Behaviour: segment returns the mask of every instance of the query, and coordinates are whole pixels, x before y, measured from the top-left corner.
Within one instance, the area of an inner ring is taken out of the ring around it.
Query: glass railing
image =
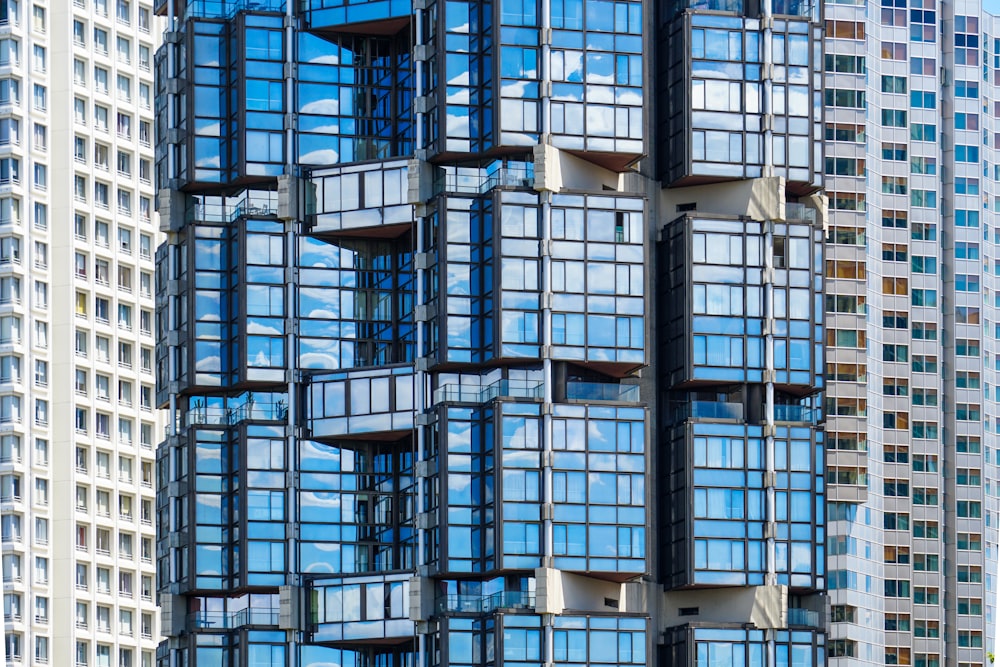
[[[734,403],[710,401],[692,401],[680,404],[675,408],[675,418],[680,419],[690,418],[699,419],[721,419],[742,421],[744,417],[743,405],[739,403]]]
[[[267,191],[247,191],[241,199],[232,203],[228,199],[223,203],[217,197],[215,201],[207,201],[194,197],[187,207],[186,218],[188,222],[206,222],[231,223],[243,216],[256,216],[260,217],[277,215],[278,197],[277,192]]]
[[[193,630],[202,629],[234,629],[250,625],[267,626],[278,626],[279,610],[271,608],[263,609],[246,609],[233,612],[211,611],[201,611],[188,613],[188,627]]]
[[[543,397],[544,391],[543,383],[539,381],[521,380],[499,380],[486,386],[476,385],[467,385],[450,383],[442,386],[435,390],[433,397],[434,404],[447,402],[484,403],[500,397],[539,399]]]
[[[791,221],[805,221],[811,223],[815,223],[817,218],[817,211],[800,203],[789,202],[785,204],[785,219]]]
[[[284,0],[238,0],[234,1],[216,0],[196,0],[188,3],[185,13],[185,18],[199,17],[214,18],[230,18],[240,11],[256,12],[285,12],[285,4]]]
[[[308,426],[314,438],[322,438],[380,432],[402,432],[412,430],[414,423],[414,395],[416,389],[412,366],[401,365],[373,370],[360,370],[317,373],[311,377],[305,403]]]
[[[566,398],[570,400],[578,400],[585,401],[592,400],[603,401],[634,402],[639,400],[639,385],[625,385],[610,383],[584,382],[567,382]]]
[[[784,422],[802,422],[815,423],[819,420],[821,412],[819,409],[805,406],[795,405],[779,405],[774,405],[774,415],[775,421]]]
[[[412,14],[412,6],[409,0],[303,0],[301,6],[310,28],[320,28],[332,26],[407,18]]]
[[[259,401],[247,402],[241,405],[229,407],[205,406],[195,405],[186,412],[186,425],[212,425],[231,426],[247,420],[278,421],[284,421],[287,416],[287,404],[280,400],[276,402],[263,402]]]
[[[414,216],[413,207],[408,200],[408,163],[404,160],[394,159],[374,162],[358,163],[314,170],[307,175],[308,185],[305,189],[305,203],[306,221],[312,233],[338,232],[388,226],[413,224]]]
[[[496,593],[484,596],[462,595],[448,595],[440,597],[436,600],[436,613],[464,613],[489,614],[499,609],[533,609],[535,604],[535,593],[520,591],[501,591]]]
[[[787,622],[788,626],[799,626],[820,627],[820,615],[818,611],[796,608],[789,608],[787,611]]]
[[[534,187],[534,163],[511,162],[505,163],[498,161],[484,168],[464,168],[460,167],[444,168],[438,171],[434,184],[434,193],[444,192],[462,194],[483,194],[497,187]]]

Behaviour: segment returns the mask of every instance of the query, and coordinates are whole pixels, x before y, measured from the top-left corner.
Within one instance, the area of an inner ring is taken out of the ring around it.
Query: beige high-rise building
[[[154,405],[153,346],[153,254],[157,240],[153,217],[153,54],[160,31],[154,28],[151,3],[138,0],[6,1],[0,8],[0,404],[0,504],[6,666],[27,665],[151,667],[158,636],[155,584],[155,445],[163,430]]]

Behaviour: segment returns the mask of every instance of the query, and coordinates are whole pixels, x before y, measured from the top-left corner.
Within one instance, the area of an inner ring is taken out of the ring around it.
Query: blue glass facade
[[[822,441],[820,432],[822,236],[811,218],[668,214],[649,157],[666,135],[652,139],[652,28],[661,21],[644,1],[421,1],[417,2],[163,3],[170,30],[158,57],[160,214],[167,241],[158,252],[158,400],[172,418],[158,453],[159,589],[165,620],[157,666],[383,667],[701,664],[726,644],[732,656],[756,656],[767,641],[778,646],[761,664],[821,664],[823,625],[812,617],[790,632],[825,582]],[[758,19],[679,9],[664,22],[663,43],[713,43],[681,61],[706,74],[677,97],[718,93],[707,81],[731,65],[690,63],[748,57],[738,96],[761,97],[760,114],[740,114],[740,174],[718,169],[696,150],[685,152],[675,186],[705,177],[780,180],[783,207],[798,214],[792,193],[815,192],[812,132],[816,18],[794,12],[764,31]],[[728,619],[676,623],[659,613],[663,583],[669,594],[697,589],[778,592],[776,614],[736,639]],[[715,146],[719,117],[696,113],[672,129],[669,141]],[[787,112],[773,120],[780,87],[770,77],[779,70],[788,74]],[[739,54],[715,52],[721,29]],[[770,61],[779,46],[788,50],[781,67]],[[771,122],[786,134],[760,134]]]

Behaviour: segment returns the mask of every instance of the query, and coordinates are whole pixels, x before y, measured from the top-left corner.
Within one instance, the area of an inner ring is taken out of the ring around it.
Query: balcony
[[[438,169],[434,180],[433,189],[435,194],[444,193],[471,195],[484,194],[498,187],[534,188],[534,163],[529,163],[496,161],[484,168],[447,167]]]
[[[637,402],[640,397],[639,385],[626,385],[611,383],[583,382],[572,382],[567,382],[566,399],[572,401],[580,401],[585,402],[592,401]]]
[[[341,579],[319,579],[311,583],[309,592],[311,601],[309,610],[311,642],[324,643],[375,641],[382,643],[404,643],[412,640],[414,633],[414,623],[409,617],[409,601],[410,573],[395,574],[354,576]]]
[[[800,203],[789,202],[785,204],[785,219],[788,221],[800,221],[815,225],[817,218],[817,211]]]
[[[339,32],[359,32],[363,30],[369,34],[395,34],[407,23],[413,11],[410,0],[305,0],[302,4],[303,15],[309,28],[315,30],[321,30],[325,28]]]
[[[207,222],[231,224],[242,217],[263,217],[276,216],[278,211],[278,196],[276,192],[255,190],[243,192],[241,198],[201,197],[193,197],[187,207],[185,213],[186,222]]]
[[[675,420],[680,421],[687,419],[698,419],[744,421],[744,409],[742,403],[735,403],[712,401],[692,401],[675,405]]]
[[[779,405],[774,405],[774,419],[778,422],[786,422],[816,424],[821,420],[822,413],[820,409],[806,406],[796,405]]]
[[[241,628],[247,626],[278,626],[279,609],[248,609],[233,612],[213,611],[200,611],[189,613],[187,617],[187,626],[190,631],[209,629],[214,630],[228,630]]]
[[[535,601],[535,593],[522,591],[502,591],[484,596],[460,595],[448,595],[440,597],[435,601],[436,613],[467,613],[483,615],[488,615],[499,609],[534,609]]]
[[[184,18],[231,18],[240,12],[285,12],[285,2],[281,0],[238,0],[234,1],[218,0],[195,0],[188,3],[185,10]]]
[[[313,375],[307,390],[306,403],[306,420],[312,438],[369,437],[378,433],[389,439],[398,439],[410,433],[414,425],[414,379],[412,366],[399,366],[375,370],[326,373]]]
[[[822,628],[820,612],[816,611],[798,608],[787,608],[787,622],[788,626],[803,626],[817,628]]]
[[[248,420],[261,421],[284,421],[287,416],[287,403],[283,400],[269,402],[254,400],[249,400],[241,404],[227,407],[206,405],[197,401],[193,404],[186,414],[186,426],[233,426]]]
[[[542,382],[526,380],[499,380],[486,386],[457,384],[451,383],[443,385],[434,391],[433,400],[434,405],[447,402],[452,403],[467,403],[482,404],[501,397],[507,398],[540,399],[544,396],[544,387]]]
[[[307,188],[307,210],[306,221],[311,234],[357,235],[365,230],[367,235],[390,238],[398,236],[411,227],[415,216],[412,205],[408,203],[408,168],[406,160],[382,161],[316,170],[310,173]]]

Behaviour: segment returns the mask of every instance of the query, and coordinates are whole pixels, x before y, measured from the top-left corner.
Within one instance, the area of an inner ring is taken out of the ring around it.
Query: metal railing
[[[467,194],[483,194],[497,187],[533,187],[534,181],[534,163],[506,163],[496,162],[484,168],[478,169],[458,168],[439,171],[435,180],[433,188],[436,193],[445,192]]]
[[[250,419],[272,421],[283,421],[287,416],[287,405],[284,401],[270,402],[255,401],[232,407],[198,406],[192,407],[186,414],[187,425],[234,425]]]
[[[186,217],[188,222],[212,222],[231,223],[243,216],[270,216],[277,215],[278,201],[278,196],[276,192],[266,191],[251,191],[245,193],[244,197],[236,203],[208,203],[196,199],[189,204],[186,210]]]
[[[520,591],[501,591],[490,595],[483,596],[461,595],[448,595],[440,597],[436,600],[436,608],[438,613],[456,612],[463,613],[489,614],[499,609],[527,609],[534,608],[535,602],[535,593]]]
[[[443,385],[434,391],[433,398],[434,404],[446,402],[485,403],[499,397],[505,397],[538,399],[543,397],[544,390],[542,382],[525,380],[499,380],[486,386],[457,384],[451,383]]]
[[[208,611],[189,612],[187,619],[189,629],[234,629],[250,625],[267,626],[278,626],[279,610],[271,608],[264,609],[246,609],[234,612]]]

